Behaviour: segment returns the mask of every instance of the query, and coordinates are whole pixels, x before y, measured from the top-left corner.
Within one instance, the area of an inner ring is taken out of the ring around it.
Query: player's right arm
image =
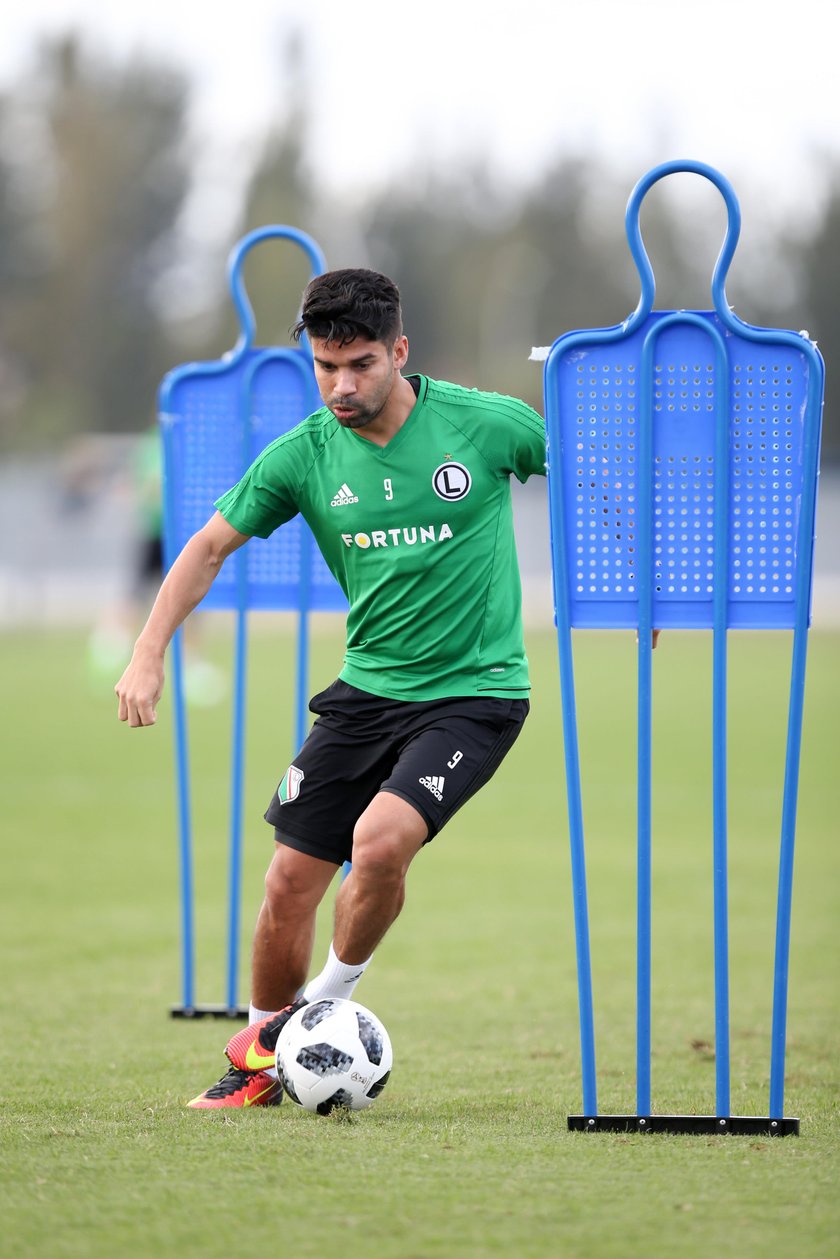
[[[132,727],[148,726],[156,722],[156,706],[163,690],[165,651],[176,630],[209,590],[225,559],[247,541],[249,536],[234,529],[217,511],[206,525],[187,542],[163,582],[148,619],[136,642],[131,661],[114,690],[119,699],[118,716]]]

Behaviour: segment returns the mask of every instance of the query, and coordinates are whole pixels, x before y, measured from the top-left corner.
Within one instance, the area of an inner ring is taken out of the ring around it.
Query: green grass
[[[415,862],[405,911],[357,993],[386,1021],[396,1050],[392,1081],[374,1109],[351,1119],[318,1119],[286,1103],[278,1110],[221,1115],[189,1112],[182,1103],[220,1075],[227,1024],[174,1022],[165,1013],[180,991],[175,814],[169,707],[154,730],[130,731],[117,724],[110,679],[89,673],[82,634],[7,634],[0,655],[3,880],[0,907],[3,1103],[0,1119],[0,1255],[9,1256],[373,1255],[380,1259],[464,1256],[752,1256],[789,1248],[805,1259],[837,1252],[837,1079],[840,874],[840,635],[815,632],[811,638],[795,879],[786,1111],[802,1118],[800,1139],[653,1137],[568,1134],[564,1118],[581,1105],[574,958],[556,659],[550,635],[529,635],[535,691],[531,720],[499,775]],[[703,636],[671,634],[656,653],[654,853],[654,1106],[659,1112],[714,1111],[710,824],[709,643]],[[789,638],[767,635],[731,635],[732,1111],[766,1114],[775,890]],[[582,635],[577,643],[601,1110],[634,1111],[634,653],[631,635]],[[265,620],[254,631],[251,653],[243,922],[243,996],[249,935],[272,842],[261,812],[288,760],[291,641],[284,623]],[[225,705],[191,712],[195,797],[199,999],[223,997],[229,714]],[[313,688],[333,677],[341,654],[336,634],[319,628],[314,641]],[[218,661],[229,658],[224,630],[210,628],[204,647]],[[330,938],[328,907],[319,928],[318,959]]]

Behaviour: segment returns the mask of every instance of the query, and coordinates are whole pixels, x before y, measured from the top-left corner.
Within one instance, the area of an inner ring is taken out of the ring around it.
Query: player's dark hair
[[[402,317],[399,291],[395,283],[383,274],[368,269],[341,269],[325,273],[311,280],[304,292],[300,319],[291,332],[297,341],[304,331],[310,336],[343,346],[361,337],[391,345],[402,332]]]

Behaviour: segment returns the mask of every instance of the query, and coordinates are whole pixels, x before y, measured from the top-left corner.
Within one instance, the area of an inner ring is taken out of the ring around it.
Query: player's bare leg
[[[338,868],[336,864],[309,856],[279,843],[266,876],[266,895],[256,923],[252,959],[252,1007],[278,1013],[269,1028],[265,1017],[232,1038],[226,1050],[231,1066],[218,1082],[187,1104],[193,1109],[277,1105],[283,1093],[273,1068],[276,1039],[285,1016],[306,979],[311,959],[317,908]]]
[[[289,1008],[305,980],[311,959],[317,908],[336,870],[336,866],[279,844],[266,877],[266,897],[261,909],[254,938],[252,1005],[279,1012],[255,1023],[231,1039],[226,1050],[231,1066],[220,1081],[188,1104],[195,1108],[277,1104],[281,1094],[272,1065],[277,1035],[290,1012]],[[404,904],[406,872],[429,831],[421,815],[400,797],[384,792],[375,797],[354,828],[353,865],[337,896],[333,948],[340,965],[360,966],[367,962]]]
[[[251,1002],[255,1008],[274,1012],[291,1003],[306,981],[312,956],[317,909],[338,867],[333,863],[310,856],[279,843],[266,876],[266,895],[259,913],[253,939]]]
[[[352,868],[340,888],[336,900],[333,945],[337,957],[346,965],[357,965],[367,961],[401,910],[405,899],[405,878],[411,862],[424,843],[428,833],[427,824],[418,811],[403,799],[389,792],[380,792],[360,817],[354,830]]]

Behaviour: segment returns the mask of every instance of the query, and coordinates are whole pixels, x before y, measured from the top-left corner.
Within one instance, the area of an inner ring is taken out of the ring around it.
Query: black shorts
[[[155,583],[159,584],[163,573],[163,554],[162,539],[160,535],[145,536],[138,545],[136,554],[133,587],[135,597],[141,600],[146,598],[150,584]]]
[[[275,828],[275,839],[310,855],[339,864],[351,859],[355,823],[378,792],[387,791],[397,795],[415,807],[428,824],[427,843],[477,790],[489,781],[518,736],[530,708],[527,699],[461,697],[410,703],[376,696],[338,680],[311,700],[309,707],[318,716],[304,744],[276,790],[264,818]]]

